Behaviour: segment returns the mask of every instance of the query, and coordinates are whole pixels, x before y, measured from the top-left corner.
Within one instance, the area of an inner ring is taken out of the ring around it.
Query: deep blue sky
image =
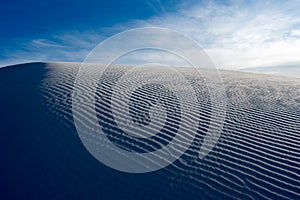
[[[140,1],[136,0],[126,1],[108,0],[110,1],[94,0],[77,1],[71,0],[54,0],[48,1],[24,0],[15,1],[17,0],[3,0],[0,7],[1,27],[0,37],[2,43],[14,38],[19,37],[29,36],[43,34],[47,32],[62,31],[69,29],[79,29],[94,28],[104,26],[111,26],[116,23],[120,23],[135,19],[142,19],[147,18],[156,13],[151,7],[147,5],[146,1]]]

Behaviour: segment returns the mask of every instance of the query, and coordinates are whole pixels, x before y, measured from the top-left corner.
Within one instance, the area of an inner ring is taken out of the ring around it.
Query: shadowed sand
[[[77,134],[72,115],[72,93],[74,81],[79,65],[75,63],[30,63],[0,69],[0,81],[1,143],[0,147],[2,156],[1,173],[1,199],[25,198],[30,199],[146,199],[300,199],[300,79],[229,71],[221,71],[227,98],[227,112],[221,137],[212,151],[203,159],[198,159],[198,153],[210,121],[211,105],[203,78],[195,73],[191,68],[178,68],[190,82],[195,90],[199,104],[200,116],[194,115],[200,118],[197,134],[190,148],[177,161],[165,168],[154,172],[143,174],[129,174],[117,171],[98,162],[84,147]],[[97,95],[96,107],[99,121],[108,131],[106,136],[118,146],[126,150],[140,152],[152,151],[168,143],[174,133],[171,129],[179,125],[176,116],[166,131],[154,138],[144,140],[119,134],[110,117],[110,113],[105,113],[105,98],[99,98],[108,93],[103,87]],[[136,123],[147,125],[150,121],[145,104],[140,103],[143,98],[137,98],[133,102],[132,116]],[[121,76],[128,67],[119,65],[106,81],[109,85],[114,77]],[[136,94],[155,94],[157,87],[148,86]],[[176,108],[177,102],[173,98],[165,104]],[[89,117],[89,111],[85,110],[84,116]],[[82,102],[88,101],[90,97],[86,97]]]

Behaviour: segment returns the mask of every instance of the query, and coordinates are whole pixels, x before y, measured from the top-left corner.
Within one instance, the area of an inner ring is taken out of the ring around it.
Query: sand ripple
[[[210,124],[211,112],[211,104],[206,86],[203,78],[195,75],[192,69],[180,69],[193,87],[196,93],[199,106],[194,112],[187,116],[187,120],[195,118],[199,120],[198,129],[196,136],[189,150],[178,160],[166,168],[155,173],[161,178],[167,180],[171,186],[185,193],[187,198],[196,199],[200,193],[202,198],[287,199],[300,199],[300,80],[271,76],[227,71],[221,72],[226,89],[227,101],[227,114],[221,137],[212,152],[203,159],[199,159],[197,154]],[[146,138],[135,137],[121,132],[114,120],[110,102],[112,93],[112,86],[125,72],[128,68],[124,66],[118,66],[106,77],[101,80],[96,95],[96,110],[99,123],[105,131],[109,140],[119,147],[127,151],[141,153],[150,152],[161,148],[170,142],[175,135],[181,120],[180,116],[181,110],[180,104],[172,92],[162,86],[150,84],[136,90],[130,98],[130,114],[134,123],[141,127],[149,125],[152,119],[150,109],[159,102],[159,106],[155,112],[165,113],[164,120],[152,124],[151,130],[160,130],[159,134]],[[49,64],[47,68],[51,69],[43,84],[43,97],[49,110],[55,110],[56,114],[66,126],[74,126],[71,109],[71,98],[72,88],[79,64]],[[90,126],[89,122],[91,110],[85,110],[79,115],[83,126]],[[91,101],[91,97],[82,95],[79,102],[83,104]],[[117,108],[120,115],[128,116],[124,110]],[[153,185],[152,190],[159,190],[159,185]],[[189,127],[185,127],[188,134]],[[81,87],[89,87],[85,85]]]

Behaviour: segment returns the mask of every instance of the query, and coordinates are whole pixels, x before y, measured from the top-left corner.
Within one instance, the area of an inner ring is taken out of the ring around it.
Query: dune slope
[[[143,174],[131,174],[117,171],[106,166],[95,159],[84,147],[76,131],[72,114],[72,92],[74,81],[79,65],[75,63],[31,63],[0,68],[0,133],[1,141],[0,150],[2,158],[1,167],[1,186],[0,193],[1,199],[124,199],[283,199],[300,199],[300,79],[229,71],[221,71],[226,91],[227,101],[226,116],[222,134],[213,150],[203,159],[198,159],[198,152],[209,123],[210,105],[203,80],[186,67],[180,69],[192,83],[200,103],[200,122],[197,134],[190,148],[177,161],[165,168],[157,171]],[[118,131],[114,129],[108,135],[110,140],[121,148],[138,152],[150,151],[168,143],[168,138],[174,135],[161,135],[148,141],[140,140],[118,135]],[[107,124],[107,131],[115,127],[102,111],[105,101],[99,97],[97,104],[99,122]],[[133,112],[133,119],[144,126],[150,122],[146,111],[141,116]],[[142,111],[141,99],[136,99],[134,106]],[[112,76],[120,76],[125,68],[115,72]],[[152,92],[155,88],[149,86],[144,90]],[[176,118],[171,127],[177,126]],[[175,99],[171,106],[176,106]],[[84,114],[88,117],[88,111]]]

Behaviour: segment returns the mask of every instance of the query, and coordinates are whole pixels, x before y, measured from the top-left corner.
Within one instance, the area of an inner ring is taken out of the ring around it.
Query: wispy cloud
[[[43,39],[39,38],[41,39],[35,39],[31,41],[32,43],[32,45],[34,45],[38,47],[56,47],[60,48],[58,47],[63,47],[63,45],[61,45],[53,41],[51,41],[47,39]]]
[[[81,62],[90,51],[100,42],[106,37],[93,31],[80,32],[78,31],[72,31],[65,33],[59,34],[45,35],[45,38],[40,38],[25,40],[19,40],[7,46],[1,53],[2,60],[1,58],[0,66],[4,66],[8,64],[13,64],[18,63],[40,61],[67,61]]]
[[[161,16],[152,18],[146,21],[137,21],[136,26],[158,26],[171,28],[180,31],[196,40],[201,46],[205,48],[217,66],[221,68],[236,69],[249,67],[270,66],[300,63],[300,59],[299,55],[300,49],[300,39],[299,35],[300,29],[300,6],[298,2],[294,1],[254,1],[250,2],[242,1],[230,1],[226,4],[222,4],[211,1],[205,3],[189,5],[184,5],[174,13],[168,13]]]

